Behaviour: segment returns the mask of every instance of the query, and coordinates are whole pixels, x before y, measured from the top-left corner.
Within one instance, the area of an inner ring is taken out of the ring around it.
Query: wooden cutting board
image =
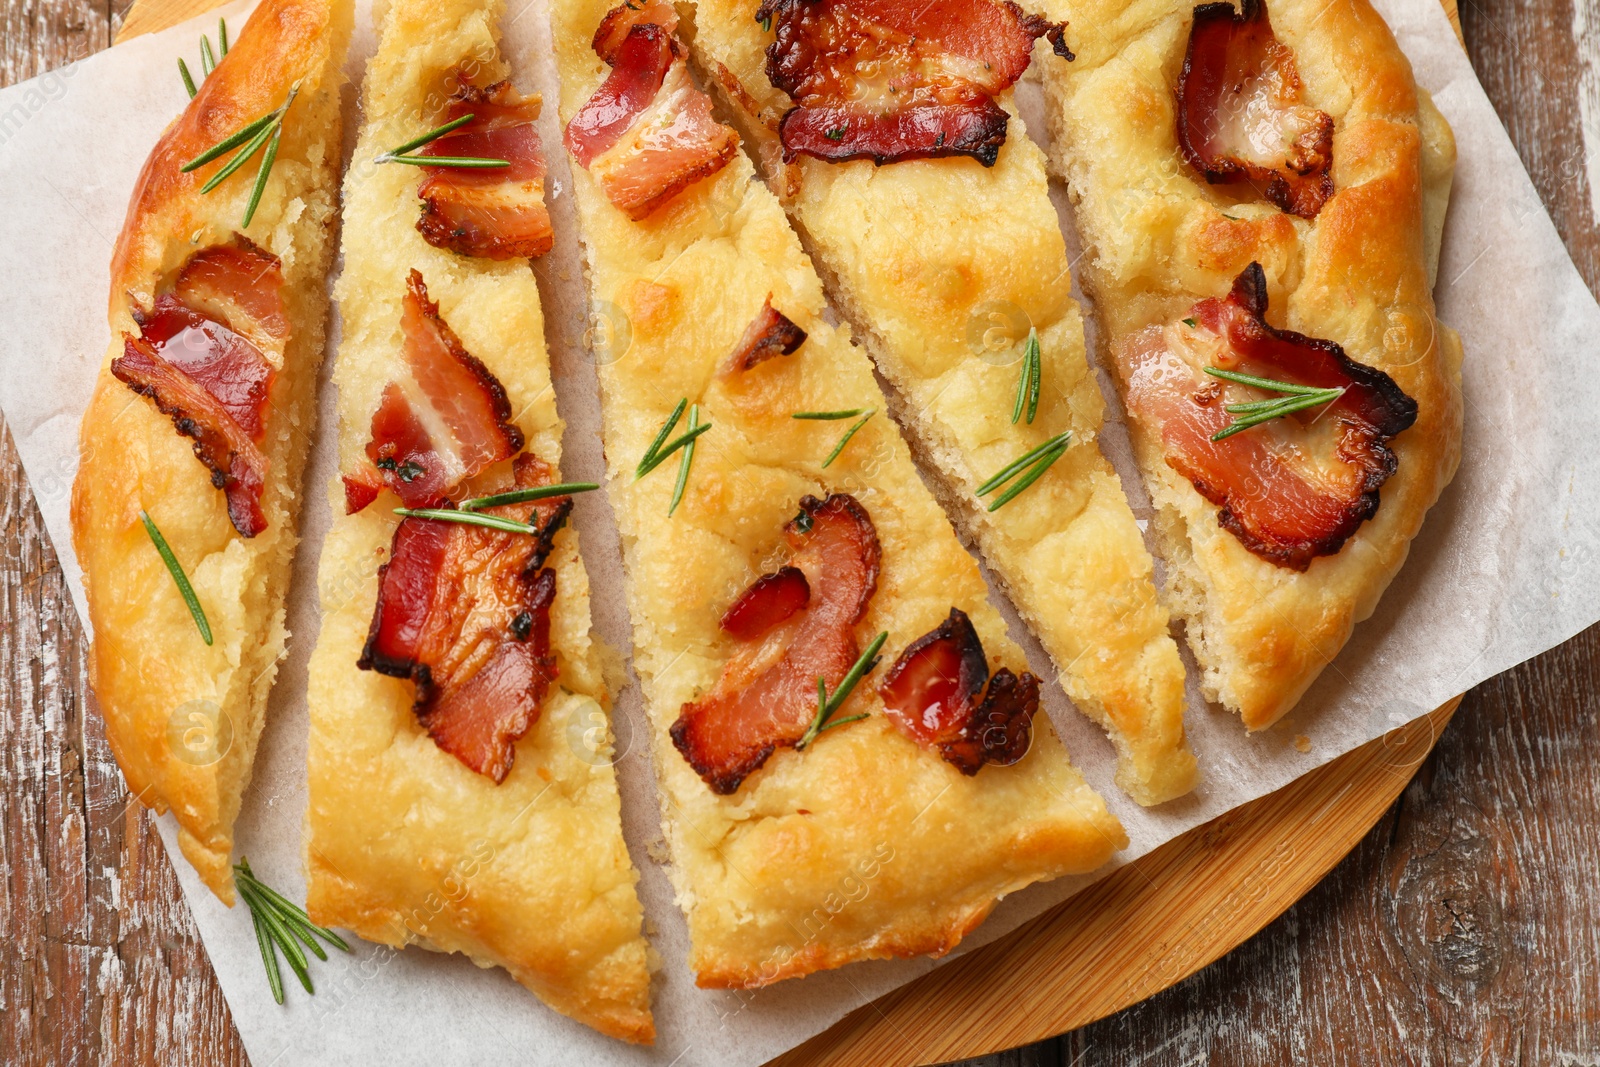
[[[1459,705],[1459,697],[1426,716],[1179,837],[1007,935],[891,992],[776,1060],[767,1067],[910,1067],[972,1057],[1049,1038],[1102,1018],[1177,983],[1244,942],[1310,890],[1361,840],[1409,782]],[[164,29],[218,7],[226,0],[137,0],[122,23],[116,42]],[[1441,0],[1459,37],[1457,0]]]

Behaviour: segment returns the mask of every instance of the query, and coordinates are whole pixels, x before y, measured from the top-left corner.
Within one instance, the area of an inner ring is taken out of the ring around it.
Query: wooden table
[[[989,1067],[1107,1064],[1459,1063],[1600,1065],[1600,685],[1600,627],[1472,692],[1400,801],[1332,874],[1270,927],[1220,962],[1141,1005],[1051,1042],[977,1061]],[[6,799],[0,817],[0,916],[11,936],[0,943],[0,1063],[229,1064],[246,1059],[150,818],[128,800],[87,702],[80,631],[8,435],[0,436],[0,782]],[[1585,162],[1600,158],[1600,12],[1574,12],[1568,0],[1519,7],[1511,0],[1462,0],[1462,25],[1474,63],[1590,288],[1600,282],[1600,235]],[[108,46],[129,0],[0,0],[0,85],[19,81]],[[1582,100],[1593,115],[1585,141]]]

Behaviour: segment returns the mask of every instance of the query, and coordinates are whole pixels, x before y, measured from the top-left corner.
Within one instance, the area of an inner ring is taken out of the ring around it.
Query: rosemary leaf
[[[1224,410],[1236,418],[1229,425],[1211,436],[1210,441],[1219,442],[1245,430],[1269,421],[1331,402],[1343,395],[1344,389],[1339,387],[1318,387],[1280,381],[1214,367],[1205,367],[1205,372],[1217,378],[1277,393],[1281,395],[1258,401],[1226,405]]]
[[[1032,363],[1032,379],[1028,395],[1027,423],[1031,425],[1035,421],[1042,385],[1042,353],[1036,329],[1030,327],[1028,350]]]
[[[210,192],[239,169],[263,147],[278,127],[275,119],[261,128],[230,160],[202,185],[200,192],[205,194]]]
[[[1284,382],[1220,368],[1208,366],[1204,368],[1206,374],[1229,381],[1285,394],[1306,395],[1343,391],[1337,388],[1329,389],[1324,387],[1308,386],[1295,383]]]
[[[240,864],[235,866],[235,877],[247,879],[282,915],[309,932],[315,934],[346,953],[351,951],[348,944],[338,935],[331,930],[313,923],[306,912],[253,874],[246,859],[242,859]]]
[[[698,404],[690,405],[686,427],[688,432],[684,435],[687,441],[683,448],[681,460],[668,512],[669,517],[673,514],[683,497],[695,449],[694,431],[698,428]]]
[[[651,472],[675,452],[689,444],[693,440],[707,431],[713,426],[710,422],[698,424],[692,429],[686,429],[685,433],[676,438],[645,461],[641,461],[642,471],[635,477],[640,477]]]
[[[470,113],[445,123],[376,157],[375,162],[381,163],[419,148],[461,127],[475,118],[475,114]]]
[[[981,496],[986,495],[999,487],[1053,449],[1064,449],[1070,437],[1070,430],[1050,439],[1006,466],[978,487],[976,495]]]
[[[832,719],[828,721],[819,729],[819,733],[831,728],[848,724],[866,719],[870,717],[870,713],[863,713],[840,719]]]
[[[642,459],[636,467],[636,477],[642,477],[675,426],[687,407],[688,402],[686,397],[680,400],[647,449]]]
[[[310,979],[308,962],[298,942],[283,920],[248,881],[236,879],[236,885],[252,912],[265,925],[275,944],[282,950],[291,969],[309,994],[315,992]]]
[[[1028,488],[1054,464],[1067,449],[1067,442],[1063,441],[1058,447],[1040,456],[1035,462],[1011,487],[989,504],[987,511],[991,513],[1002,507]]]
[[[229,49],[229,43],[227,27],[225,18],[219,18],[219,43],[221,56],[225,57],[228,53]]]
[[[389,155],[375,160],[381,163],[391,162],[419,166],[447,167],[477,169],[488,169],[509,167],[509,160],[480,157]]]
[[[180,74],[186,90],[190,99],[193,99],[197,94],[197,87],[187,66],[183,58],[179,57],[177,61]]]
[[[147,513],[141,509],[139,516],[146,531],[166,566],[190,613],[206,646],[213,645],[213,635],[206,616],[191,584],[166,540]]]
[[[241,224],[241,229],[248,228],[258,207],[278,152],[283,127],[281,121],[273,125],[271,138],[267,145]]]
[[[795,746],[797,750],[802,750],[813,741],[820,732],[828,727],[830,719],[839,709],[865,674],[871,671],[877,664],[877,657],[888,637],[887,632],[880,632],[846,674],[831,697],[827,693],[824,678],[818,676],[818,711],[808,729]],[[859,721],[864,715],[841,721],[833,725],[841,725],[846,721]]]
[[[276,1003],[280,1005],[284,1003],[284,989],[275,949],[262,917],[252,909],[252,921],[273,997]]]
[[[871,409],[847,430],[822,464],[822,468],[827,468],[839,455],[853,437],[867,422],[875,413],[875,409]]]
[[[1024,356],[1019,376],[1011,421],[1014,426],[1021,419],[1026,411],[1028,424],[1032,424],[1036,415],[1040,391],[1041,363],[1041,354],[1036,328],[1030,328],[1024,351]]]
[[[763,32],[770,32],[772,25],[772,17],[769,15],[759,19],[759,23],[761,26]]]
[[[209,37],[203,34],[201,38],[200,50],[201,58],[201,66],[204,77],[208,76],[215,68],[216,62]]]
[[[483,497],[469,499],[458,505],[462,511],[476,511],[493,507],[520,503],[596,490],[601,487],[596,483],[558,483],[508,491]]]
[[[792,413],[791,418],[799,420],[815,420],[830,421],[856,417],[862,414],[867,409],[857,408],[832,411],[812,411]]]
[[[231,149],[251,139],[276,118],[277,114],[273,112],[258,118],[180,167],[181,172],[188,173],[219,157]]]
[[[401,507],[394,509],[394,513],[406,517],[422,518],[468,525],[476,525],[516,533],[535,534],[539,531],[536,526],[501,517],[483,514],[479,512],[447,509],[413,509]]]

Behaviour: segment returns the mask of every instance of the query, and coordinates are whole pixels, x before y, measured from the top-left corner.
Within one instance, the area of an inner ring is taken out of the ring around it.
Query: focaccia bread
[[[647,705],[672,877],[691,932],[690,964],[701,987],[750,988],[863,959],[947,953],[986,916],[1000,897],[1036,881],[1096,868],[1126,841],[1120,825],[1076,772],[1044,715],[1031,718],[1038,687],[992,606],[977,568],[919,478],[875,384],[870,362],[826,316],[821,284],[777,202],[683,78],[673,10],[663,3],[611,7],[605,0],[557,0],[551,11],[562,108],[593,304],[612,503],[621,529],[637,669]],[[648,60],[660,91],[633,120],[596,105]],[[850,689],[845,667],[869,665],[875,646],[883,662]],[[667,439],[704,425],[687,460]],[[984,718],[947,722],[945,711],[975,712],[985,679]],[[670,146],[648,140],[654,129],[678,130]],[[902,695],[920,684],[933,698],[924,706]],[[951,663],[951,675],[924,671],[929,661]],[[792,417],[848,412],[848,420]]]
[[[298,519],[327,307],[324,280],[334,249],[341,122],[340,89],[352,14],[347,0],[265,0],[145,163],[112,257],[110,295],[111,344],[82,425],[72,509],[73,544],[83,571],[93,635],[90,674],[111,745],[135,798],[159,811],[174,811],[183,853],[214,893],[231,905],[233,829],[262,729],[265,704],[286,640],[284,601]],[[208,193],[201,189],[229,164],[229,154],[184,173],[184,165],[247,125],[284,108],[278,135]],[[199,611],[192,613],[141,516],[146,514],[191,584]],[[265,157],[272,161],[248,226],[244,223]]]
[[[822,272],[829,294],[896,390],[897,415],[935,481],[936,491],[1050,654],[1075,705],[1106,729],[1118,751],[1117,784],[1142,805],[1156,804],[1190,791],[1198,774],[1183,731],[1184,670],[1153,581],[1153,565],[1118,479],[1097,445],[1105,407],[1085,351],[1084,334],[1056,214],[1048,196],[1044,155],[1027,136],[1008,87],[994,95],[1000,144],[959,152],[948,139],[924,159],[914,146],[874,144],[864,131],[860,151],[888,152],[873,158],[822,158],[792,128],[809,112],[772,80],[784,81],[803,100],[787,40],[803,17],[896,26],[901,16],[925,34],[994,12],[1023,64],[1033,37],[1054,31],[1010,19],[996,0],[940,0],[935,17],[927,6],[899,7],[891,0],[696,0],[693,50],[707,84],[717,87],[750,139]],[[1028,490],[992,509],[1007,486],[982,491],[995,472],[1063,434],[1070,434],[1064,452]],[[878,68],[915,62],[915,48],[872,56]],[[873,83],[853,52],[847,79],[869,89]],[[1030,330],[1037,332],[1039,374],[1027,381]],[[849,156],[853,130],[820,150]],[[1055,68],[1067,61],[1041,44],[1041,65]],[[987,70],[1001,67],[1004,49],[991,45]],[[803,74],[815,76],[829,61],[813,56]],[[912,106],[903,85],[887,102]]]
[[[479,120],[493,112],[511,140],[437,140],[456,156],[510,150],[522,167],[541,149],[523,119],[537,113],[538,100],[493,87],[510,76],[496,44],[503,4],[495,0],[395,0],[363,85],[364,124],[346,180],[340,301],[342,337],[334,374],[339,396],[342,483],[333,489],[337,517],[320,559],[321,633],[310,666],[308,910],[315,920],[385,944],[465,953],[481,966],[500,966],[555,1009],[614,1037],[646,1043],[654,1039],[637,877],[623,841],[610,738],[606,651],[590,633],[589,588],[574,532],[562,526],[570,496],[487,513],[540,525],[538,535],[395,516],[396,506],[438,506],[518,486],[558,482],[562,427],[553,398],[539,294],[525,254],[494,258],[437,247],[423,227],[422,183],[453,174],[375,159],[443,122],[462,99]],[[501,226],[543,211],[541,181],[528,188],[493,187],[493,206],[521,199],[516,220],[478,211],[480,251],[504,250]],[[415,414],[433,449],[384,428],[395,407]],[[433,538],[477,538],[458,570],[455,540],[433,572],[427,550]],[[428,636],[411,646],[407,624],[425,613]],[[418,605],[418,581],[434,596]],[[440,475],[444,460],[465,464]]]
[[[1159,551],[1169,564],[1170,598],[1201,668],[1203,691],[1260,730],[1288,711],[1366,617],[1406,558],[1409,544],[1458,464],[1462,417],[1459,339],[1436,318],[1430,289],[1455,153],[1449,128],[1421,90],[1386,25],[1364,0],[1282,0],[1194,6],[1169,0],[1048,0],[1038,6],[1047,17],[1067,20],[1076,63],[1044,67],[1057,166],[1068,183],[1086,246],[1083,279],[1106,326],[1104,357],[1118,370],[1138,459],[1158,514]],[[1200,380],[1205,361],[1279,382],[1342,389],[1335,401],[1207,443],[1203,438],[1290,392]],[[1162,394],[1155,368],[1175,353],[1197,384],[1192,398]],[[1257,405],[1224,415],[1229,403]]]

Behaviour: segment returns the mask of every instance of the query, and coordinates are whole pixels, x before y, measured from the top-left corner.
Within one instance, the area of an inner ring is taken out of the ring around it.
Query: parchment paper
[[[1111,745],[1054,691],[1048,707],[1076,762],[1125,824],[1133,844],[1116,860],[1124,864],[1185,830],[1279,786],[1566,638],[1600,618],[1600,584],[1595,575],[1600,507],[1600,390],[1592,356],[1600,312],[1572,264],[1436,0],[1375,0],[1455,130],[1460,158],[1439,278],[1440,316],[1460,329],[1467,351],[1465,452],[1458,477],[1430,515],[1407,564],[1378,609],[1283,725],[1249,738],[1233,716],[1192,699],[1187,726],[1206,778],[1191,798],[1145,812],[1115,790]],[[221,907],[180,859],[174,862],[242,1038],[256,1066],[318,1063],[467,1064],[507,1055],[527,1064],[758,1064],[826,1027],[851,1009],[936,965],[930,961],[862,964],[751,994],[697,991],[686,965],[687,938],[664,872],[650,854],[660,834],[637,689],[627,690],[616,712],[625,827],[648,913],[647,930],[663,961],[653,992],[660,1037],[653,1051],[613,1043],[547,1009],[500,971],[480,971],[462,958],[364,945],[313,970],[319,994],[309,998],[291,982],[285,1007],[271,1001],[247,913]],[[137,172],[160,131],[185,103],[174,57],[198,58],[198,33],[215,28],[216,12],[190,25],[143,38],[0,93],[0,291],[7,329],[0,331],[0,401],[83,618],[85,613],[67,523],[78,424],[106,344],[107,261]],[[289,615],[294,637],[274,691],[265,735],[238,834],[239,848],[267,880],[300,899],[306,659],[317,630],[314,564],[331,515],[323,488],[335,473],[331,387],[325,387]],[[540,262],[560,408],[568,421],[566,475],[601,481],[595,377],[582,345],[585,323],[565,160],[553,152],[552,200],[560,236],[555,254]],[[576,520],[593,580],[596,627],[618,648],[629,648],[615,529],[601,493],[580,497]],[[555,94],[542,2],[511,0],[504,47],[522,88]],[[1010,897],[965,947],[988,941],[1088,883],[1072,878]],[[374,41],[365,13],[350,63],[356,76]],[[1011,618],[1038,674],[1051,677],[1048,661]],[[552,105],[546,108],[545,144],[559,144]],[[223,8],[237,34],[249,4]],[[354,89],[346,97],[353,139]]]

